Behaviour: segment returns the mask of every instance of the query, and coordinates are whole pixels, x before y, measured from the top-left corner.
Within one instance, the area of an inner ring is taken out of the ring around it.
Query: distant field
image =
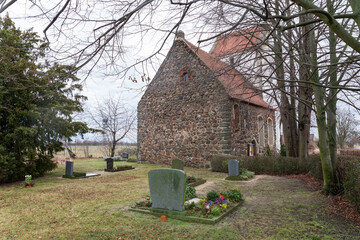
[[[88,154],[94,158],[99,158],[108,155],[106,151],[106,147],[104,146],[90,146],[78,145],[76,146],[71,146],[71,150],[75,153],[77,157],[81,158],[85,157],[86,150],[88,147]],[[115,155],[119,155],[119,153],[126,152],[130,154],[130,156],[136,156],[136,149],[138,149],[134,146],[117,146],[115,151]],[[64,153],[64,151],[63,151],[56,153],[55,157],[69,157],[69,156],[68,152]]]

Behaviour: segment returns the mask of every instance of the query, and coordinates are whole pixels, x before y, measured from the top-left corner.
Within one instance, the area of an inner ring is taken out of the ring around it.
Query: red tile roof
[[[209,53],[216,56],[216,57],[229,55],[235,53],[239,53],[252,47],[259,43],[260,38],[261,28],[259,27],[252,27],[247,29],[234,32],[220,36],[217,40],[214,47]]]
[[[252,86],[237,70],[226,63],[219,60],[215,57],[197,47],[185,39],[184,41],[199,57],[215,74],[225,87],[226,90],[230,97],[262,107],[267,108],[273,109],[269,104],[264,101],[260,95],[256,92]]]

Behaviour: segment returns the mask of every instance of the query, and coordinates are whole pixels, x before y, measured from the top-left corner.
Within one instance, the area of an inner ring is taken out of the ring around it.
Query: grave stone
[[[66,161],[66,165],[65,174],[67,176],[73,176],[73,170],[74,162],[72,161]]]
[[[125,152],[123,153],[122,154],[122,158],[124,159],[128,159],[129,155],[129,154]]]
[[[178,159],[173,159],[172,162],[172,169],[175,169],[184,170],[184,165],[182,160]]]
[[[116,156],[112,157],[114,161],[120,161],[121,160],[120,156]]]
[[[150,191],[150,195],[152,202],[152,208],[157,209],[163,209],[175,211],[184,211],[185,194],[185,190],[186,184],[185,185],[186,176],[184,171],[176,169],[155,169],[148,172]]]
[[[113,169],[114,162],[113,158],[108,158],[106,159],[107,165],[106,163],[107,169],[106,167],[105,171],[112,171]]]
[[[239,174],[239,164],[238,160],[228,160],[228,170],[229,176],[238,176]]]

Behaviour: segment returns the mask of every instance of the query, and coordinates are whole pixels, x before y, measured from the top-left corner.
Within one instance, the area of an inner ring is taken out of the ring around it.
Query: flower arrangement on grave
[[[152,205],[151,198],[148,196],[145,198],[146,199],[138,202],[136,202],[136,207],[143,207],[150,208]]]
[[[193,202],[185,207],[185,210],[187,210],[187,215],[200,217],[211,218],[218,216],[225,212],[229,211],[234,205],[242,200],[242,194],[237,190],[231,190],[219,192],[215,191],[211,191],[207,193],[207,198],[202,199],[198,204]]]
[[[34,185],[34,183],[32,181],[32,175],[25,175],[25,187],[28,188],[35,186]]]

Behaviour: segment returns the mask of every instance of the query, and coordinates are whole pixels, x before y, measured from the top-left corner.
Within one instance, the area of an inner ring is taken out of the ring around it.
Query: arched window
[[[264,132],[264,119],[261,117],[259,117],[258,120],[258,124],[259,140],[259,145],[260,147],[264,147],[265,143],[264,136],[265,135]]]
[[[240,117],[240,111],[239,106],[238,104],[234,104],[233,107],[233,123],[234,129],[237,129],[235,130],[239,129]]]
[[[271,118],[268,118],[267,122],[268,134],[268,144],[269,146],[273,146],[274,144],[274,129],[273,122]]]
[[[182,81],[186,83],[190,81],[193,78],[192,73],[189,68],[183,68],[182,72],[181,70],[181,75]]]

